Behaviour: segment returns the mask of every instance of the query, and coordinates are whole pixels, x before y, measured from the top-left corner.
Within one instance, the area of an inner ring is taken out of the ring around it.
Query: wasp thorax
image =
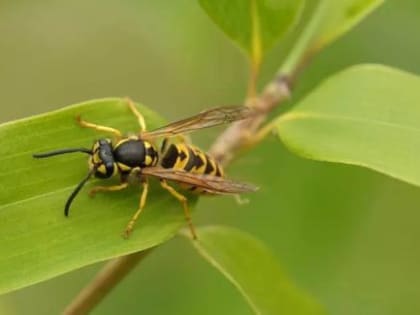
[[[94,176],[100,178],[108,178],[112,176],[116,173],[117,169],[113,153],[112,142],[108,139],[98,139],[93,145],[92,150],[92,154],[89,160],[89,165],[90,169],[96,169]]]
[[[158,158],[157,151],[151,143],[138,138],[134,136],[122,140],[115,144],[114,151],[114,157],[119,167],[122,172],[128,172],[134,169],[142,169],[142,168],[156,165]]]

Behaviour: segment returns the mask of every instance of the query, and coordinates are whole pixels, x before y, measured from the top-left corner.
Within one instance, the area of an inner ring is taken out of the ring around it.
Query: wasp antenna
[[[36,158],[44,158],[53,156],[58,155],[69,153],[79,152],[86,153],[90,155],[92,155],[92,151],[90,149],[84,148],[63,148],[65,149],[61,149],[42,153],[33,154],[33,157]]]
[[[68,199],[65,205],[64,213],[66,217],[68,216],[71,204],[74,199],[77,195],[81,189],[94,173],[96,170],[96,168],[93,168],[87,175],[77,186],[71,194]]]

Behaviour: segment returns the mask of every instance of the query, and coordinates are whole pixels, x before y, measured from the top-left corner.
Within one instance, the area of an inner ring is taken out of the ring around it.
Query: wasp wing
[[[168,137],[180,134],[188,133],[196,130],[215,126],[251,117],[253,110],[244,106],[227,106],[225,107],[219,107],[204,111],[198,114],[169,124],[154,130],[142,132],[140,136],[144,139],[149,139],[157,137]]]
[[[160,167],[149,167],[142,169],[142,174],[145,175],[153,176],[164,179],[201,188],[210,193],[219,194],[237,194],[257,191],[259,188],[251,184],[229,180],[225,178],[203,174],[196,174],[180,170],[168,169]]]

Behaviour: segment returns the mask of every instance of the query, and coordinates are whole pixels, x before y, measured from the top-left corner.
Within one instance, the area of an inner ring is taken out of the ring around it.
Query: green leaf
[[[276,259],[268,248],[250,235],[236,229],[220,226],[198,228],[198,241],[193,241],[186,235],[201,256],[226,277],[239,291],[253,310],[255,314],[264,315],[293,314],[297,315],[318,314],[325,314],[325,312],[315,300],[297,288],[288,278]]]
[[[278,119],[277,124],[280,137],[289,148],[300,155],[312,159],[358,165],[367,167],[416,185],[420,185],[420,77],[408,73],[380,65],[362,65],[350,68],[330,78],[323,83],[293,109]]]
[[[107,185],[118,182],[118,179],[102,181],[94,180],[78,195],[73,204],[69,218],[63,215],[64,205],[69,195],[76,185],[87,173],[87,155],[76,153],[37,160],[32,158],[33,153],[66,147],[91,147],[93,140],[105,135],[92,130],[80,128],[75,122],[75,115],[80,114],[88,121],[119,128],[124,131],[135,131],[139,129],[135,118],[122,99],[102,99],[75,105],[42,115],[0,125],[1,150],[0,177],[0,246],[1,250],[0,269],[0,292],[6,292],[32,284],[92,263],[152,247],[171,238],[184,223],[182,208],[176,200],[156,184],[152,186],[146,207],[135,227],[130,239],[126,240],[120,236],[138,206],[140,190],[139,185],[134,185],[125,191],[99,194],[93,199],[87,197],[87,191],[96,183]],[[162,119],[141,105],[140,110],[144,115],[149,128],[157,127],[162,124]]]
[[[267,50],[268,50],[295,24],[299,17],[304,5],[304,0],[199,0],[200,4],[210,17],[226,34],[249,54],[252,60],[259,61]]]
[[[320,50],[353,28],[370,13],[384,2],[384,0],[320,0],[311,17],[302,33],[281,69],[280,73],[287,74],[293,72],[299,63],[304,62],[304,59]]]

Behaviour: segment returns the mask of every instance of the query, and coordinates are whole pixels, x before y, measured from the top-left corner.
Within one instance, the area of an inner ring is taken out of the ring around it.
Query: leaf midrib
[[[360,117],[343,116],[339,115],[324,114],[312,113],[314,112],[293,111],[295,112],[288,113],[282,116],[278,119],[278,123],[301,120],[318,120],[337,120],[348,121],[358,123],[372,124],[381,125],[404,130],[409,130],[414,131],[420,133],[420,129],[413,126],[401,125],[393,122],[377,120],[378,119],[364,119]]]
[[[74,188],[74,184],[73,186],[66,186],[66,187],[55,190],[49,191],[45,193],[39,194],[29,197],[21,199],[11,202],[1,205],[0,206],[0,211],[5,208],[6,208],[10,206],[16,205],[27,202],[33,200],[40,199],[38,198],[46,197],[50,195],[53,195],[57,193],[63,192],[72,188]]]

